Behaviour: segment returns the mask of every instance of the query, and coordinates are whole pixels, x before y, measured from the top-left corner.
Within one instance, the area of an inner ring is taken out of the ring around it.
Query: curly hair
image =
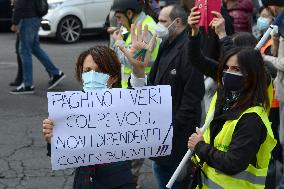
[[[76,65],[75,72],[76,78],[81,84],[82,82],[83,64],[85,60],[88,55],[91,55],[94,61],[98,66],[99,71],[103,73],[108,74],[111,78],[115,79],[115,82],[112,87],[116,88],[120,88],[121,86],[121,65],[114,51],[109,48],[105,46],[95,46],[83,52],[79,55]]]

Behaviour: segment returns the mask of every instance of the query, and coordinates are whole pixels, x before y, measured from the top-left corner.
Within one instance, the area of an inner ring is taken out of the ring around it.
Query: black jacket
[[[213,147],[213,143],[209,144],[202,142],[198,143],[195,148],[195,153],[204,161],[210,166],[226,174],[230,175],[235,174],[242,171],[246,169],[249,163],[255,165],[256,161],[256,154],[258,151],[260,146],[264,141],[266,137],[267,132],[264,124],[261,119],[257,114],[253,113],[248,113],[241,118],[237,124],[234,132],[232,138],[228,152],[225,153],[220,151]],[[190,46],[194,46],[188,54],[194,54],[196,55],[190,58],[192,62],[200,71],[216,80],[217,68],[217,62],[211,59],[205,57],[201,54],[200,47],[199,37],[190,37]],[[223,102],[224,98],[222,98],[222,91],[221,89],[216,92],[218,92],[218,96],[216,104],[214,118],[210,126],[210,141],[213,142],[217,134],[221,131],[222,127],[226,120],[232,120],[238,118],[241,112],[230,110],[226,112],[222,111]]]
[[[38,17],[38,15],[36,13],[34,4],[34,0],[16,0],[14,8],[13,16],[12,20],[12,24],[17,25],[18,25],[21,19],[26,18]]]
[[[206,144],[205,142],[200,142],[196,145],[195,152],[200,158],[202,162],[206,162],[210,166],[226,174],[231,175],[238,173],[244,170],[248,167],[248,164],[252,164],[256,167],[256,155],[261,145],[264,141],[266,137],[267,132],[264,124],[261,119],[258,115],[254,113],[250,113],[246,114],[241,118],[237,124],[233,134],[231,143],[227,152],[223,152],[218,150],[214,147],[214,140],[217,135],[221,130],[224,124],[228,120],[233,120],[238,118],[241,113],[236,111],[230,110],[227,112],[223,112],[221,109],[223,104],[221,98],[217,99],[216,109],[213,120],[210,125],[210,144]]]
[[[190,47],[188,45],[189,40],[188,39],[186,29],[171,43],[169,45],[167,40],[161,43],[157,58],[152,67],[149,77],[149,85],[169,85],[171,86],[173,114],[173,148],[170,156],[153,158],[153,160],[162,165],[175,165],[179,163],[187,150],[187,145],[188,137],[195,131],[195,127],[199,126],[201,118],[201,102],[204,95],[204,88],[203,75],[193,67],[188,57],[188,51]]]

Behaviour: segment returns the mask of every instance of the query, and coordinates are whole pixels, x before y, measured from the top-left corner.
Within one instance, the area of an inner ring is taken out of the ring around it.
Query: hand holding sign
[[[44,121],[43,119],[43,125],[42,123],[43,130],[42,130],[45,140],[49,143],[51,143],[51,139],[53,130],[53,125],[54,127],[53,121],[49,119],[45,119]]]

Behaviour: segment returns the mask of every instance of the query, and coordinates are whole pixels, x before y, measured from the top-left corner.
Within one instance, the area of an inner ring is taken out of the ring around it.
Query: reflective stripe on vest
[[[202,187],[204,188],[217,189],[225,189],[214,182],[210,179],[208,178],[202,177],[203,181],[203,183],[206,185]]]
[[[256,176],[249,172],[245,171],[242,172],[237,174],[228,176],[214,169],[215,168],[208,167],[207,169],[207,173],[212,174],[216,174],[223,175],[218,177],[222,177],[220,184],[219,184],[208,177],[203,175],[202,179],[203,183],[204,183],[203,188],[217,189],[228,189],[226,188],[235,189],[243,188],[246,189],[252,189],[256,188],[257,189],[264,188],[266,179],[266,176]],[[225,182],[230,183],[226,186],[224,186],[224,183],[227,183]],[[228,180],[232,180],[230,181],[228,182]]]
[[[233,134],[236,126],[238,122],[244,114],[251,113],[256,113],[260,117],[266,128],[267,132],[267,136],[264,142],[260,146],[259,150],[256,155],[256,167],[251,164],[249,164],[246,170],[234,175],[227,175],[207,165],[206,162],[202,165],[202,169],[205,174],[203,177],[203,188],[211,188],[215,189],[224,188],[236,189],[241,188],[257,189],[264,188],[269,163],[271,156],[271,152],[276,144],[271,127],[271,124],[268,119],[267,111],[263,107],[259,106],[249,108],[245,111],[235,120],[230,120],[226,121],[221,130],[217,135],[214,140],[214,147],[221,151],[226,152],[228,151]],[[217,94],[216,92],[212,99],[207,115],[211,115],[212,111],[216,104],[217,98]],[[210,127],[208,127],[203,135],[206,144],[210,144]]]
[[[148,31],[152,33],[150,34],[154,34],[155,30],[156,23],[153,19],[153,18],[147,15],[143,21],[142,23],[142,27],[143,29],[145,25],[148,25]],[[126,66],[125,65],[122,71],[123,77],[124,79],[121,80],[122,88],[127,88],[128,86],[128,78],[132,72],[132,69]],[[155,44],[155,47],[151,55],[151,61],[154,62],[157,56],[159,48],[160,43],[159,42],[158,37]],[[126,40],[126,47],[127,45],[128,47],[131,42],[131,34],[129,34],[127,39]],[[145,73],[147,74],[150,73],[151,67],[146,67],[145,69]]]

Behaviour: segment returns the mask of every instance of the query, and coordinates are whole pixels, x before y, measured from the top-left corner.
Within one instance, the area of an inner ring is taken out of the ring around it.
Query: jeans
[[[166,186],[171,177],[176,169],[176,166],[168,166],[160,165],[153,161],[152,165],[153,171],[154,176],[156,181],[158,185],[158,189],[167,189]],[[176,189],[178,188],[178,184],[179,183],[175,182],[172,187],[172,189]]]
[[[284,102],[280,102],[280,106],[279,110],[280,114],[280,125],[279,125],[281,133],[284,129]],[[284,165],[283,167],[283,172],[279,187],[279,189],[284,189]],[[280,140],[282,143],[282,150],[284,147],[283,139],[281,140],[280,138]],[[283,161],[284,163],[284,149],[282,152]]]
[[[271,158],[268,169],[265,185],[265,189],[275,189],[276,187],[276,161],[272,156]]]
[[[19,37],[19,34],[17,33],[16,37],[16,41],[15,46],[17,58],[18,69],[17,74],[15,81],[18,82],[18,81],[22,82],[23,80],[22,64],[21,58],[19,52],[19,39],[20,41]]]
[[[37,17],[33,17],[31,18],[25,18],[21,20],[19,25],[20,37],[20,46],[19,50],[22,62],[23,74],[23,81],[26,87],[29,87],[33,85],[33,79],[32,58],[32,54],[35,55],[38,60],[42,63],[49,75],[50,76],[58,75],[59,73],[59,69],[55,67],[46,53],[41,49],[39,41],[39,37],[38,33],[40,25],[41,19]]]

